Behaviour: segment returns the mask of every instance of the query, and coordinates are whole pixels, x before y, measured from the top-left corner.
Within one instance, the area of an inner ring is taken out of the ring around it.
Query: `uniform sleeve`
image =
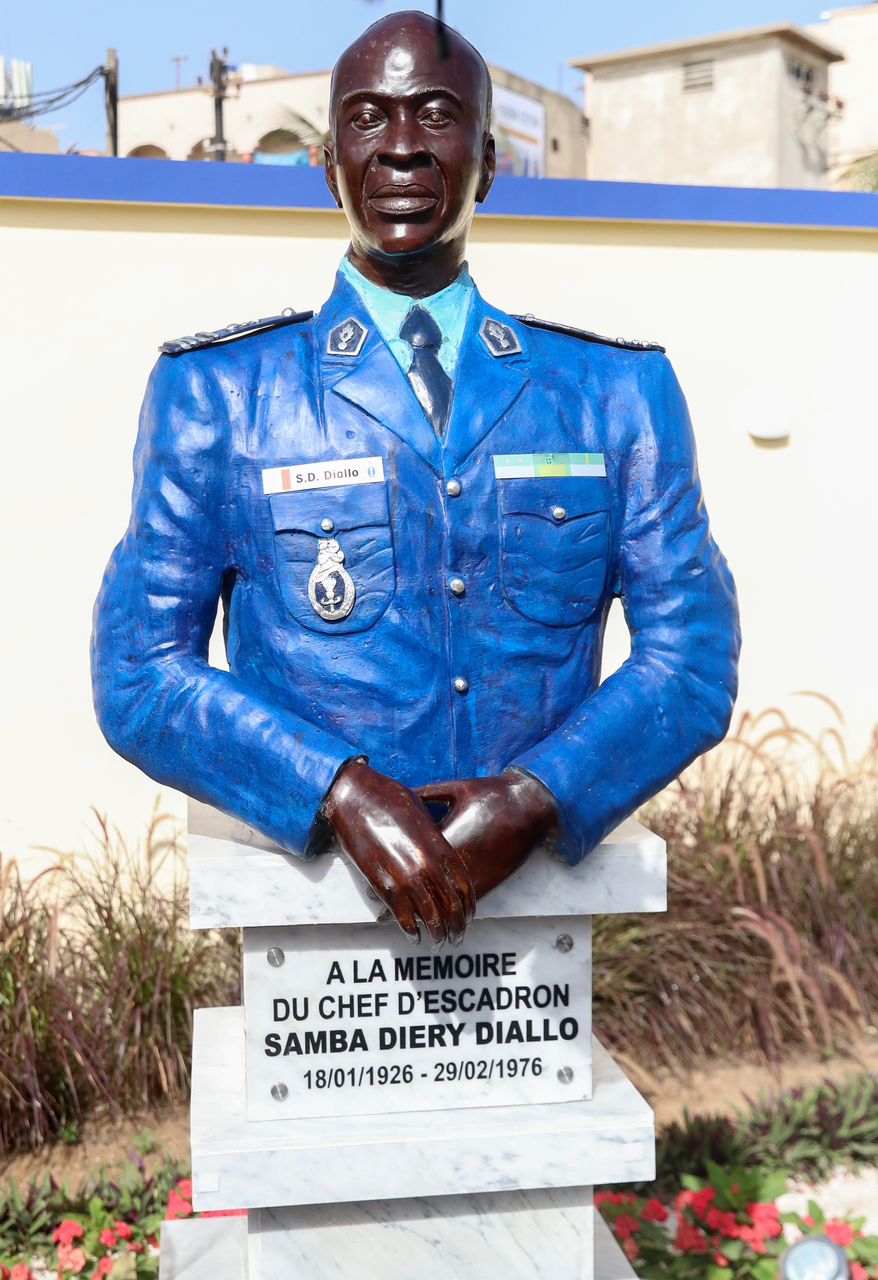
[[[637,418],[621,478],[624,497],[613,567],[616,594],[622,601],[633,648],[626,663],[586,698],[557,730],[510,763],[538,778],[554,795],[562,817],[561,856],[575,865],[620,822],[726,734],[736,693],[740,636],[734,583],[726,563],[711,536],[697,469],[694,440],[685,400],[668,361],[661,354],[638,355],[641,371]]]
[[[113,749],[155,779],[234,815],[272,837],[291,852],[308,858],[318,851],[326,831],[315,815],[342,764],[359,754],[346,743],[261,698],[234,676],[208,665],[208,647],[224,582],[233,568],[229,536],[229,427],[224,395],[200,353],[176,359],[162,357],[152,375],[143,406],[135,458],[135,480],[129,529],[111,557],[95,607],[92,643],[92,673],[95,708],[102,731]]]

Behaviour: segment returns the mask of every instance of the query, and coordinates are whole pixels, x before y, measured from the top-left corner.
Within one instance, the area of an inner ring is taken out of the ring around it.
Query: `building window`
[[[792,59],[788,61],[788,70],[791,77],[803,90],[808,90],[813,89],[815,74],[815,70],[813,66],[803,62],[796,61]]]
[[[556,137],[552,137],[551,142],[551,149],[554,154],[560,151],[560,140]]]
[[[683,63],[683,91],[687,93],[713,89],[714,85],[714,60]]]

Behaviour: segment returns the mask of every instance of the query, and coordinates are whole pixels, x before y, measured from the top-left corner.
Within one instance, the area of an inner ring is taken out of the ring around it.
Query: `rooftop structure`
[[[793,24],[757,27],[576,59],[571,64],[587,73],[586,108],[589,124],[588,176],[599,179],[737,186],[824,187],[828,168],[827,129],[839,108],[830,96],[828,69],[845,56],[827,41]]]

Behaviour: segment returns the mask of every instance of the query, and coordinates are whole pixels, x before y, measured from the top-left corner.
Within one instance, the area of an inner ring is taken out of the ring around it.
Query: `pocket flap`
[[[271,513],[275,532],[303,531],[318,537],[327,537],[331,534],[373,525],[385,525],[389,523],[388,502],[386,481],[369,484],[324,488],[277,494],[270,496]],[[332,527],[324,526],[324,521],[332,521]]]
[[[504,479],[497,482],[499,507],[504,515],[522,514],[535,515],[557,523],[556,510],[563,509],[562,521],[595,512],[609,510],[609,495],[606,477],[596,476],[575,476]]]

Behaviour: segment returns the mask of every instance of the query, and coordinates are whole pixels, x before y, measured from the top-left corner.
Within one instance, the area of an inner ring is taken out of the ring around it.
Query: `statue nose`
[[[387,158],[397,162],[406,163],[427,153],[416,121],[401,117],[390,122],[382,140],[382,152]]]

